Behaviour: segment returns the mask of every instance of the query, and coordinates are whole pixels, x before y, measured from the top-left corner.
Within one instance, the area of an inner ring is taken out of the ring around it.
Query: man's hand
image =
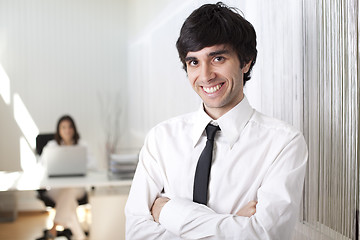
[[[257,201],[250,201],[249,203],[239,210],[236,214],[236,215],[246,217],[250,217],[256,213],[256,209]]]
[[[159,223],[159,219],[160,213],[163,207],[170,199],[165,197],[160,197],[155,200],[151,209],[151,213],[155,222]]]

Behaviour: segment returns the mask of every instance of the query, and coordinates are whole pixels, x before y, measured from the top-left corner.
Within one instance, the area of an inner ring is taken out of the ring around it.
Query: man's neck
[[[244,98],[244,94],[243,94],[241,99],[240,100],[235,102],[231,105],[229,105],[229,107],[210,108],[209,108],[205,106],[207,105],[203,104],[204,111],[214,120],[216,120],[218,119],[228,112],[240,103]]]

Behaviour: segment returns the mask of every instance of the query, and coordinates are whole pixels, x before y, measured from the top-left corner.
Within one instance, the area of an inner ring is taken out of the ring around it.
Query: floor
[[[0,222],[0,239],[7,240],[34,240],[42,235],[42,231],[46,228],[50,219],[51,213],[46,211],[42,212],[22,212],[18,213],[18,216],[15,222]]]
[[[52,220],[56,210],[50,209],[47,211],[25,212],[19,212],[16,220],[12,222],[0,222],[0,240],[34,240],[42,236],[43,230],[47,228],[51,228],[52,224]],[[87,207],[82,208],[78,207],[78,214],[79,218],[85,229],[88,225],[88,222],[90,218],[90,211]]]

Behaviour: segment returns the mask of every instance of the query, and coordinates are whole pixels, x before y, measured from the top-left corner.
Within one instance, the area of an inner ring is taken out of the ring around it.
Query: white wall
[[[104,99],[117,97],[117,108],[125,109],[127,74],[126,44],[127,40],[126,21],[126,2],[115,0],[68,0],[62,1],[28,0],[0,0],[0,64],[8,76],[9,101],[0,98],[1,121],[0,162],[0,170],[15,170],[20,168],[19,139],[23,134],[14,118],[14,95],[18,94],[29,113],[39,132],[54,132],[58,118],[63,114],[69,114],[73,116],[77,124],[82,139],[88,143],[100,166],[104,166],[104,149],[105,145],[102,110],[99,103],[99,95]],[[5,88],[4,79],[0,88]],[[32,136],[28,141],[31,147]]]
[[[257,61],[253,71],[253,78],[248,84],[246,92],[253,106],[265,114],[276,117],[292,124],[299,129],[303,129],[303,47],[304,49],[303,17],[302,0],[290,1],[283,0],[271,1],[252,0],[254,1],[244,1],[242,8],[246,18],[253,24],[257,33],[258,53]]]
[[[133,11],[138,13],[130,16],[131,22],[135,22],[142,27],[136,31],[130,31],[128,51],[129,59],[129,63],[136,63],[128,65],[129,77],[129,108],[136,111],[129,111],[129,125],[131,140],[134,145],[141,146],[144,138],[149,129],[161,121],[180,114],[196,110],[200,105],[200,101],[188,82],[185,72],[179,59],[175,45],[182,23],[185,18],[189,13],[189,9],[193,9],[195,4],[191,1],[172,1],[164,2],[160,8],[158,4],[149,5],[150,9],[146,7],[140,8],[137,7],[140,1],[131,1],[129,6]],[[149,19],[145,18],[141,23],[137,17],[148,11],[153,13],[154,16]]]

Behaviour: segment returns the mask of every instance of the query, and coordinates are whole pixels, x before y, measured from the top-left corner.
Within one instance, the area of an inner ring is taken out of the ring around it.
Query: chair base
[[[57,236],[55,237],[59,237],[62,236],[67,238],[67,240],[71,240],[72,233],[71,230],[66,228],[62,231],[57,231]],[[56,238],[50,234],[49,230],[44,230],[43,236],[39,238],[35,239],[38,240],[48,240]]]

